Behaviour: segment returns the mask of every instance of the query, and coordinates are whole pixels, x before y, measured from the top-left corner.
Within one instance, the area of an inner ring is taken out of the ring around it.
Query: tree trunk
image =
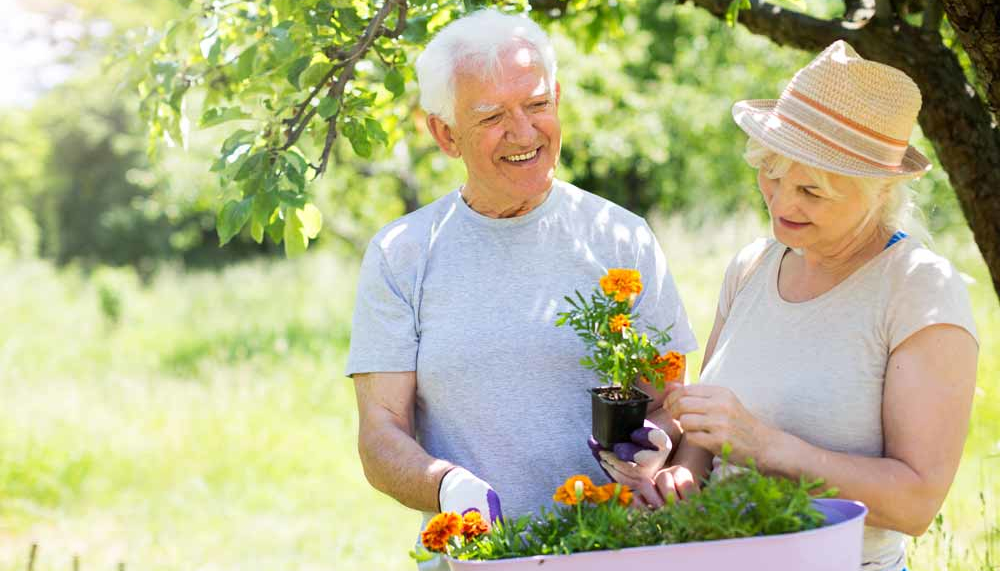
[[[818,19],[753,0],[751,9],[740,11],[739,21],[753,33],[766,36],[778,44],[815,52],[820,51],[839,38],[848,41],[863,57],[901,69],[917,83],[923,96],[923,105],[919,117],[920,126],[932,144],[958,198],[963,211],[990,272],[995,292],[1000,296],[1000,131],[994,123],[985,104],[967,82],[956,55],[944,45],[937,31],[926,31],[897,20],[884,22],[873,20],[862,26],[837,20],[831,21]],[[987,92],[996,94],[1000,105],[1000,22],[996,13],[997,0],[943,0],[950,19],[956,7],[964,7],[970,20],[985,21],[986,27],[977,27],[971,22],[964,33],[976,41],[991,39],[993,43],[975,48],[988,60],[979,76],[986,82]],[[729,0],[693,0],[694,4],[724,20]],[[991,4],[993,11],[989,16],[983,15]]]

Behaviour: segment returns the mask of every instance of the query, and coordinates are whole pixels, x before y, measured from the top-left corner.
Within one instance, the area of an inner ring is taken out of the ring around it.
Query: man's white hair
[[[535,51],[543,66],[549,87],[554,89],[557,64],[554,50],[547,35],[538,25],[527,17],[504,14],[494,9],[483,9],[454,21],[443,28],[427,45],[415,64],[422,108],[429,114],[437,115],[449,125],[455,125],[455,76],[457,71],[478,73],[481,79],[498,78],[500,59],[506,49],[520,45],[526,45]]]

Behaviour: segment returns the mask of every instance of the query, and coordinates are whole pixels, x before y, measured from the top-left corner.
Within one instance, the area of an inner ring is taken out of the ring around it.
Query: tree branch
[[[375,40],[381,36],[393,37],[402,33],[406,24],[407,0],[385,0],[382,6],[369,23],[364,33],[352,49],[346,52],[340,49],[333,50],[333,55],[340,59],[314,88],[300,106],[290,124],[290,132],[281,150],[286,150],[296,143],[318,111],[318,106],[311,105],[312,100],[331,79],[338,69],[343,70],[337,79],[330,87],[328,96],[341,100],[347,83],[354,76],[355,66],[370,48]],[[336,136],[336,120],[339,112],[327,119],[328,131],[317,177],[325,171],[331,146]],[[394,6],[398,6],[399,13],[396,27],[391,31],[384,28],[384,22],[391,13]],[[322,50],[330,57],[329,48]]]
[[[987,100],[995,119],[1000,118],[1000,0],[940,0],[949,22],[956,32],[961,43],[972,62],[977,77],[984,86]]]

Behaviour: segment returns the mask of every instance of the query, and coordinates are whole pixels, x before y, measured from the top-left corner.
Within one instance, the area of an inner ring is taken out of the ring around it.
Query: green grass
[[[57,270],[45,262],[0,259],[0,535],[0,570],[25,569],[31,544],[38,543],[37,571],[70,569],[73,555],[79,555],[82,569],[112,569],[121,561],[130,569],[285,569],[390,570],[411,568],[407,556],[419,517],[366,485],[357,457],[354,394],[343,374],[357,262],[318,252],[295,261],[245,263],[219,272],[184,273],[167,267],[146,285],[125,270],[103,271],[88,279],[73,269]],[[1000,330],[1000,313],[985,268],[966,234],[939,240],[938,248],[976,281],[970,286],[982,340],[979,383],[972,429],[960,471],[937,528],[920,540],[910,563],[912,569],[985,570],[986,544],[983,531],[996,523],[998,483],[988,477],[1000,464],[986,457],[1000,451],[1000,361],[996,335]],[[736,249],[760,232],[758,224],[749,219],[695,232],[674,221],[656,224],[701,343],[708,335],[723,270]],[[692,370],[700,367],[700,352],[691,359]],[[980,492],[989,504],[984,516]]]

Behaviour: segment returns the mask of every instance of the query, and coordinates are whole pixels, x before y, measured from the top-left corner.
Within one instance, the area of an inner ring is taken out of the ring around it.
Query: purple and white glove
[[[440,512],[455,512],[462,515],[472,510],[477,510],[485,520],[492,524],[503,517],[498,495],[490,485],[462,467],[455,467],[446,473],[441,483],[439,494]]]
[[[672,443],[667,433],[646,419],[644,426],[631,433],[629,442],[615,444],[610,452],[604,448],[591,436],[588,443],[593,455],[610,479],[629,486],[648,504],[657,507],[662,504],[662,500],[655,490],[653,478],[664,466],[672,449]]]

